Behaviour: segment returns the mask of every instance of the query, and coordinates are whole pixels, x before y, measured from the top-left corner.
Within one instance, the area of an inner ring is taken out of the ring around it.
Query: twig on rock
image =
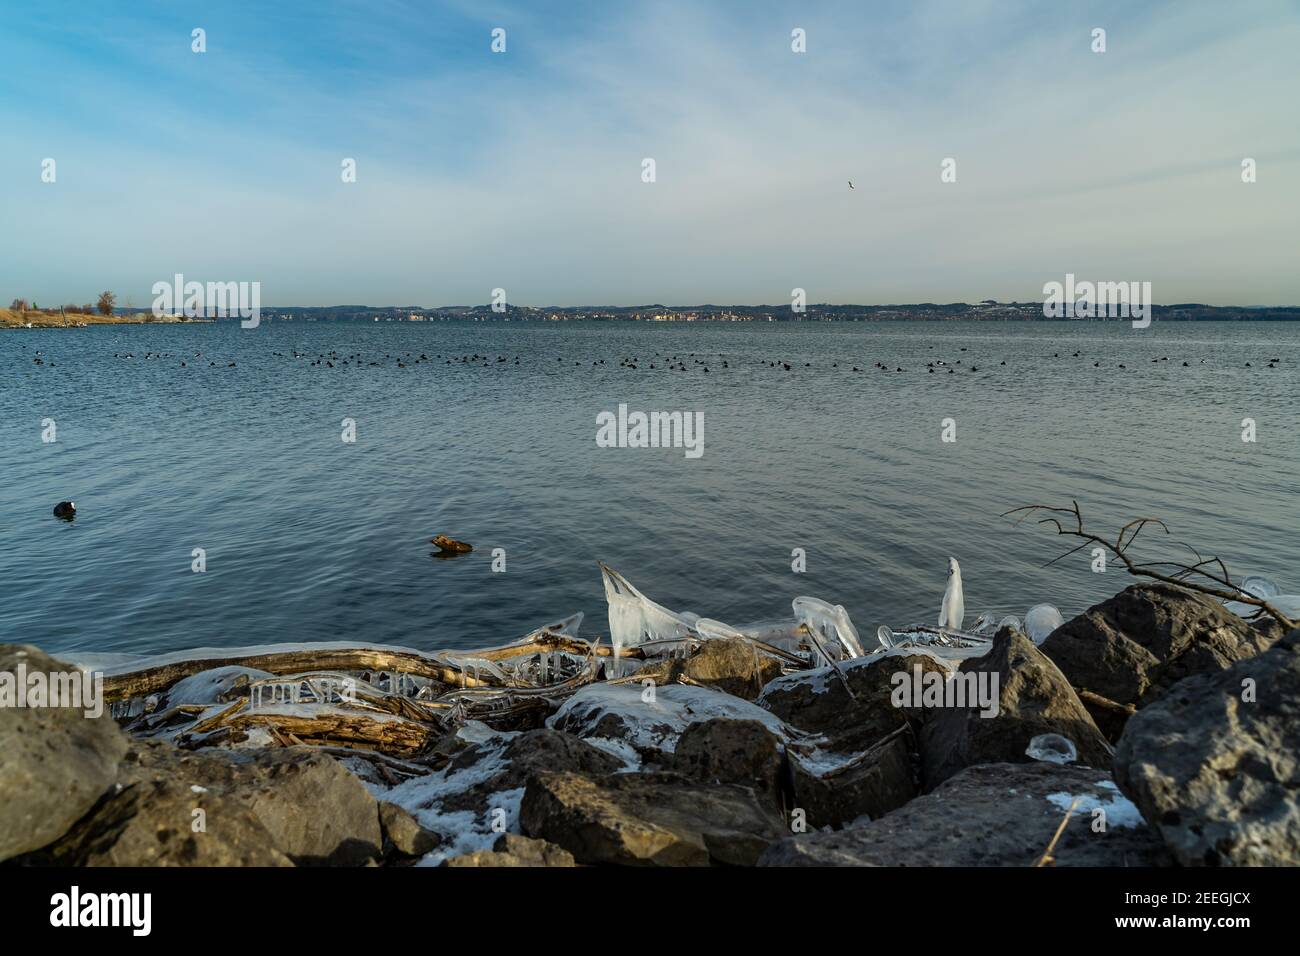
[[[1048,566],[1092,544],[1103,548],[1121,562],[1130,574],[1176,585],[1201,594],[1253,606],[1276,620],[1288,631],[1298,625],[1266,600],[1244,591],[1234,584],[1222,560],[1214,556],[1206,557],[1190,545],[1184,544],[1197,558],[1196,563],[1190,565],[1174,561],[1139,562],[1130,557],[1129,550],[1141,532],[1151,525],[1169,535],[1170,530],[1161,519],[1150,517],[1136,518],[1121,527],[1114,541],[1087,531],[1077,501],[1072,501],[1070,508],[1037,504],[1018,507],[1003,513],[1002,517],[1020,515],[1017,524],[1034,514],[1046,514],[1037,523],[1052,525],[1059,536],[1081,539],[1081,544],[1049,562]],[[1156,569],[1171,568],[1171,573]]]

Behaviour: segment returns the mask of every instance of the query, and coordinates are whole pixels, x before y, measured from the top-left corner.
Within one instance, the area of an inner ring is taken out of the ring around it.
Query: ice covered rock
[[[792,749],[789,753],[793,790],[792,813],[802,811],[804,821],[809,828],[837,827],[865,817],[875,819],[905,804],[919,793],[914,767],[915,741],[909,727],[904,727],[859,754],[849,756],[819,749],[812,751]]]
[[[786,733],[781,721],[760,706],[713,689],[676,684],[589,684],[569,698],[547,722],[549,727],[585,738],[620,740],[648,759],[674,751],[678,739],[689,724],[719,717],[758,721],[780,737]]]
[[[413,778],[381,791],[381,797],[407,810],[423,827],[439,836],[439,845],[421,861],[421,865],[435,865],[454,856],[490,849],[503,826],[510,832],[517,832],[519,803],[528,782],[540,773],[567,769],[597,777],[625,769],[625,760],[595,745],[556,730],[544,728],[523,733],[498,733],[455,751],[446,765],[426,776]]]
[[[253,682],[270,679],[274,676],[268,672],[238,665],[228,665],[199,672],[176,682],[166,693],[167,705],[172,707],[184,704],[210,704],[223,703],[247,694],[246,688]]]
[[[899,674],[910,675],[918,666],[923,673],[936,672],[946,676],[951,670],[951,665],[934,655],[915,649],[897,649],[844,663],[841,667],[853,695],[828,667],[782,676],[766,685],[756,704],[795,728],[827,737],[826,749],[849,753],[860,753],[902,725],[908,717],[921,721],[927,716],[920,707],[896,707],[892,698]]]

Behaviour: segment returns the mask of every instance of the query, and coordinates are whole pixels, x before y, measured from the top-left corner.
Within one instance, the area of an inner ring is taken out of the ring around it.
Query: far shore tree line
[[[20,313],[33,312],[49,313],[58,312],[77,314],[93,314],[97,312],[102,315],[108,316],[112,315],[116,304],[116,295],[110,291],[104,291],[99,296],[97,302],[93,305],[89,303],[79,304],[72,303],[46,308],[42,308],[34,301],[29,302],[26,298],[17,298],[13,300],[10,307],[12,311]]]

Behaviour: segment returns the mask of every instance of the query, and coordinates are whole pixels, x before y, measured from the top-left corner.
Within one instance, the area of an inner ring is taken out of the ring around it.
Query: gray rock
[[[282,749],[247,752],[179,750],[163,740],[132,741],[119,766],[113,792],[81,820],[73,832],[50,848],[53,858],[94,865],[277,865],[292,861],[303,864],[359,865],[379,854],[381,839],[377,802],[360,781],[327,755],[308,750]]]
[[[1182,681],[1130,719],[1118,744],[1115,760],[1116,778],[1183,865],[1300,865],[1300,630],[1295,630],[1260,656]],[[1246,700],[1247,682],[1253,682],[1254,702]]]
[[[526,835],[547,840],[568,850],[580,864],[699,866],[710,864],[752,865],[764,848],[786,832],[779,818],[749,788],[730,785],[702,785],[675,773],[622,774],[599,778],[571,773],[543,774],[529,783],[521,804],[521,827]]]
[[[766,685],[756,703],[790,725],[807,732],[826,735],[828,749],[846,753],[861,753],[910,720],[919,724],[929,717],[921,708],[899,708],[891,701],[895,674],[912,672],[915,666],[923,672],[949,673],[948,666],[927,654],[890,654],[855,660],[841,665],[853,696],[829,667],[783,676]]]
[[[1006,627],[998,633],[988,654],[962,662],[958,675],[997,674],[997,716],[986,717],[980,709],[948,707],[935,709],[919,731],[924,788],[931,789],[958,771],[973,764],[1029,761],[1026,750],[1031,740],[1040,734],[1057,733],[1074,742],[1081,764],[1109,770],[1111,756],[1109,746],[1066,678],[1026,635]]]
[[[119,761],[127,749],[127,739],[107,713],[97,718],[88,718],[83,707],[30,707],[0,706],[0,861],[39,848],[55,841],[86,813],[113,784]],[[28,674],[71,673],[74,669],[31,646],[0,644],[0,674],[9,674],[10,691],[15,693],[20,664]]]
[[[164,866],[292,866],[291,860],[275,846],[274,838],[254,812],[237,798],[218,791],[195,792],[186,780],[159,778],[130,783],[104,799],[67,834],[45,852],[44,858],[33,861],[63,866],[159,867]]]
[[[514,834],[504,834],[496,841],[492,851],[478,851],[447,859],[441,865],[447,867],[572,867],[576,865],[572,854],[560,847],[542,840],[534,839]]]
[[[401,807],[387,801],[379,801],[379,817],[385,847],[402,856],[411,857],[421,857],[435,849],[441,842],[441,836],[422,827],[411,814]]]
[[[1225,609],[1221,604],[1177,586],[1157,582],[1132,586],[1058,627],[1040,647],[1053,660],[1076,689],[1090,691],[1122,705],[1144,707],[1182,679],[1193,674],[1223,670],[1238,661],[1254,657],[1278,637],[1278,628],[1265,621],[1253,626]],[[1123,714],[1093,706],[1089,710],[1110,739],[1117,739],[1124,723]]]
[[[768,727],[756,721],[718,718],[692,724],[682,733],[671,759],[671,769],[702,782],[737,784],[750,787],[777,807],[781,807],[781,795],[787,777],[786,760],[782,742]]]
[[[276,846],[300,865],[360,865],[379,854],[382,841],[377,802],[364,785],[333,758],[318,752],[284,749],[259,752],[253,760],[243,766],[233,795],[251,809],[271,834]]]
[[[1054,866],[1151,866],[1169,863],[1161,844],[1103,770],[1036,763],[1021,764],[987,764],[968,767],[931,792],[878,819],[834,832],[809,832],[784,839],[767,850],[759,859],[759,866],[1032,866],[1044,854],[1075,796],[1081,799],[1053,852]],[[1095,808],[1105,812],[1105,831],[1094,830],[1099,820]]]

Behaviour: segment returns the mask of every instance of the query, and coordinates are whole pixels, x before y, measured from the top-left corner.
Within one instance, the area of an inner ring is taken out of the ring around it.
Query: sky
[[[148,307],[158,280],[260,281],[262,306],[484,304],[498,287],[517,305],[787,303],[800,287],[811,304],[1039,300],[1049,280],[1150,281],[1156,303],[1300,305],[1300,5],[1293,0],[1214,2],[769,2],[502,2],[498,0],[208,3],[0,2],[0,224],[0,298],[82,303],[111,288],[122,306]],[[955,159],[956,182],[941,182],[941,163]],[[1257,181],[1242,183],[1244,158],[1255,159]],[[505,29],[506,52],[491,51],[493,29]],[[206,31],[206,53],[192,51],[194,28]],[[794,29],[806,31],[806,53],[791,50]],[[1106,52],[1093,52],[1093,29],[1106,30]],[[343,182],[343,160],[356,160],[356,182]],[[54,159],[55,182],[42,182],[44,160]],[[645,158],[655,160],[654,182],[642,181]]]

